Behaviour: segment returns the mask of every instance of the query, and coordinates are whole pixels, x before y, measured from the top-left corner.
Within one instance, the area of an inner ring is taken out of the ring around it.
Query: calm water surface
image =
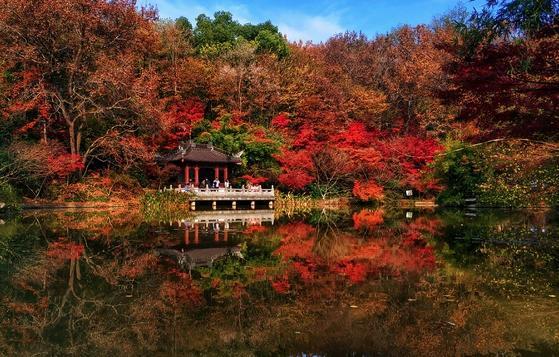
[[[319,211],[282,217],[273,211],[203,212],[166,222],[147,222],[140,214],[128,211],[26,211],[18,218],[4,218],[0,225],[0,355],[129,355],[333,356],[412,355],[559,355],[559,221],[557,213],[546,211],[410,211],[359,208],[342,211]]]

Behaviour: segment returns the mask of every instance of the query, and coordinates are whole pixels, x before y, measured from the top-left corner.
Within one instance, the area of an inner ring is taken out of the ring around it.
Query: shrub
[[[476,196],[480,185],[484,180],[484,173],[480,171],[479,167],[476,163],[477,159],[475,151],[470,147],[465,146],[463,143],[456,142],[448,144],[445,154],[439,156],[434,163],[435,176],[446,188],[438,197],[439,203],[446,205],[456,206],[464,204],[464,199]]]
[[[4,203],[6,206],[2,209],[13,210],[20,210],[20,198],[13,187],[8,184],[0,184],[0,203]]]

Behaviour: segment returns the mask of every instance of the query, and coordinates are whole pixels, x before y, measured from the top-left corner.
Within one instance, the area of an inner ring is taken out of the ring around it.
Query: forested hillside
[[[458,204],[470,196],[484,197],[488,204],[521,205],[527,201],[557,204],[559,135],[559,3],[555,0],[489,0],[484,9],[471,13],[461,7],[420,27],[403,26],[372,39],[355,32],[340,33],[323,43],[289,43],[273,23],[241,24],[227,12],[198,16],[194,24],[182,16],[175,20],[159,19],[155,8],[141,8],[132,0],[110,1],[76,0],[0,0],[0,200],[11,202],[23,197],[57,200],[101,200],[118,191],[139,192],[143,186],[156,188],[173,181],[177,169],[157,163],[156,154],[170,150],[185,141],[210,142],[229,153],[243,152],[243,164],[236,176],[316,197],[349,196],[366,201],[400,197],[405,190],[413,190],[416,196],[431,198],[440,195],[443,202]]]

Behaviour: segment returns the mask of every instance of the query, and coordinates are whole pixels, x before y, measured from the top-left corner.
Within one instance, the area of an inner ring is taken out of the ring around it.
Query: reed
[[[189,210],[189,206],[191,195],[187,193],[170,190],[164,191],[154,191],[146,192],[140,201],[141,203],[141,211],[147,221],[172,221],[179,220],[184,217]]]
[[[317,209],[343,209],[349,207],[349,199],[345,198],[317,199],[307,195],[296,195],[292,193],[281,193],[277,192],[275,199],[275,209],[278,216],[285,216],[289,217],[296,214],[307,213]]]

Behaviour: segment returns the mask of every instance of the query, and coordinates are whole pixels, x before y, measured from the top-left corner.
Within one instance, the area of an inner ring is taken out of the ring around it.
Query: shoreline
[[[61,210],[84,209],[105,209],[124,208],[128,207],[133,208],[139,208],[141,205],[140,201],[141,197],[139,196],[126,202],[120,201],[98,202],[93,201],[77,202],[42,202],[24,201],[20,206],[20,210]],[[273,209],[279,210],[286,209],[290,210],[329,209],[344,209],[353,205],[350,197],[342,197],[326,199],[320,199],[289,195],[277,198]],[[475,205],[463,206],[447,206],[437,204],[435,200],[398,200],[395,206],[404,209],[428,209],[447,208],[470,209],[508,209],[512,210],[521,209],[557,209],[552,206],[518,206],[514,207],[508,206]],[[381,203],[382,207],[386,205]]]

